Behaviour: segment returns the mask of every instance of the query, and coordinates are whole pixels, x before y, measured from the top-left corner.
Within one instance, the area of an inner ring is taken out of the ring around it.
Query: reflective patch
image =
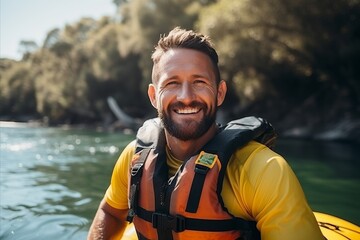
[[[199,155],[195,162],[195,164],[201,165],[210,168],[212,168],[215,164],[218,158],[217,155],[204,152],[203,150]]]

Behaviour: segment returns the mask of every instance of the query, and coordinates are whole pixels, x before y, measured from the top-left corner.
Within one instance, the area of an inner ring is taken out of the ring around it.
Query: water
[[[360,154],[360,145],[347,143],[323,142],[294,140],[290,141],[280,141],[276,149],[279,152],[284,156],[292,167],[298,178],[301,183],[308,200],[313,210],[331,214],[340,217],[357,224],[360,225]]]
[[[109,182],[113,166],[121,150],[134,137],[115,133],[101,133],[93,131],[75,130],[65,130],[53,128],[1,127],[0,132],[1,136],[0,167],[0,239],[78,239],[85,239],[91,220]]]
[[[93,217],[110,179],[112,169],[118,156],[125,145],[132,140],[134,136],[117,133],[108,133],[85,130],[69,130],[57,128],[30,128],[25,125],[5,126],[3,122],[0,129],[1,144],[0,161],[0,239],[15,239],[19,240],[44,239],[85,239]],[[305,192],[311,206],[314,210],[332,214],[351,221],[359,225],[360,181],[359,169],[360,165],[360,147],[349,144],[321,143],[291,140],[293,141],[279,141],[276,149],[287,159],[302,183]]]

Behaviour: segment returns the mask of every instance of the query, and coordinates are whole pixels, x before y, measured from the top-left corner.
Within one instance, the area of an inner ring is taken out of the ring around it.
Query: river
[[[134,135],[130,134],[100,132],[93,130],[87,130],[55,128],[30,127],[25,124],[13,124],[1,122],[0,127],[1,146],[0,156],[0,239],[6,240],[11,239],[21,240],[62,239],[85,239],[94,214],[108,184],[111,176],[112,169],[118,156],[125,145],[133,139]],[[306,195],[313,210],[328,213],[345,219],[359,225],[360,221],[359,213],[360,205],[360,146],[348,143],[314,142],[301,140],[279,140],[275,149],[285,157],[293,168],[303,187]]]

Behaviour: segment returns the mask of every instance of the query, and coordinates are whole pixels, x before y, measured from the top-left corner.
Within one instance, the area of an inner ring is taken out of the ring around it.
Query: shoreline
[[[117,121],[108,124],[100,123],[90,123],[68,124],[65,123],[61,124],[49,124],[46,122],[39,120],[18,121],[10,120],[0,120],[0,128],[58,128],[66,130],[90,130],[100,132],[120,132],[128,135],[132,134],[136,134],[137,129],[133,129],[127,128],[122,125]],[[300,128],[298,127],[294,127],[285,131],[278,131],[278,139],[285,140],[304,140],[322,142],[334,142],[356,144],[360,144],[360,139],[352,138],[354,137],[347,136],[347,131],[343,131],[341,127],[344,124],[339,122],[338,127],[335,127],[331,130],[310,134],[311,130],[305,127]],[[355,127],[360,123],[354,123]],[[346,124],[347,128],[350,124]]]

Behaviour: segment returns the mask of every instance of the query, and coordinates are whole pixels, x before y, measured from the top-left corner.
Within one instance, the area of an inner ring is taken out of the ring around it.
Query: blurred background
[[[17,40],[16,59],[4,58],[9,42],[1,42],[0,79],[0,119],[22,121],[39,120],[52,125],[61,124],[100,124],[108,126],[118,120],[107,105],[107,97],[113,97],[123,112],[134,118],[145,119],[156,114],[148,102],[146,91],[151,78],[152,64],[150,58],[153,48],[160,36],[176,26],[199,31],[211,37],[219,54],[222,77],[229,84],[229,92],[221,113],[223,121],[247,115],[258,115],[266,118],[273,123],[280,132],[287,136],[341,139],[356,139],[360,134],[360,77],[360,5],[358,0],[315,1],[303,0],[285,1],[281,0],[259,1],[203,0],[199,1],[183,0],[125,0],[60,2],[42,1],[1,0],[1,38],[7,40],[7,35],[20,29],[33,19],[38,19],[33,25],[25,28],[35,31],[41,22],[51,22],[51,15],[63,16],[63,20],[42,35],[27,36]],[[84,15],[93,17],[76,16],[76,9],[83,9]],[[13,25],[6,25],[14,16],[18,18]],[[18,12],[27,12],[28,20]],[[85,13],[88,6],[90,13]]]
[[[222,77],[228,83],[228,95],[219,113],[219,121],[223,122],[249,115],[256,115],[268,119],[280,133],[276,149],[288,160],[301,182],[312,209],[335,215],[359,224],[360,194],[359,156],[360,112],[360,0],[268,0],[237,1],[229,0],[65,0],[61,1],[49,0],[0,0],[1,33],[0,56],[0,239],[84,239],[100,200],[109,182],[113,165],[124,146],[134,138],[134,132],[141,122],[156,115],[148,100],[146,92],[151,79],[151,53],[160,36],[176,26],[199,31],[210,36],[218,52]]]

